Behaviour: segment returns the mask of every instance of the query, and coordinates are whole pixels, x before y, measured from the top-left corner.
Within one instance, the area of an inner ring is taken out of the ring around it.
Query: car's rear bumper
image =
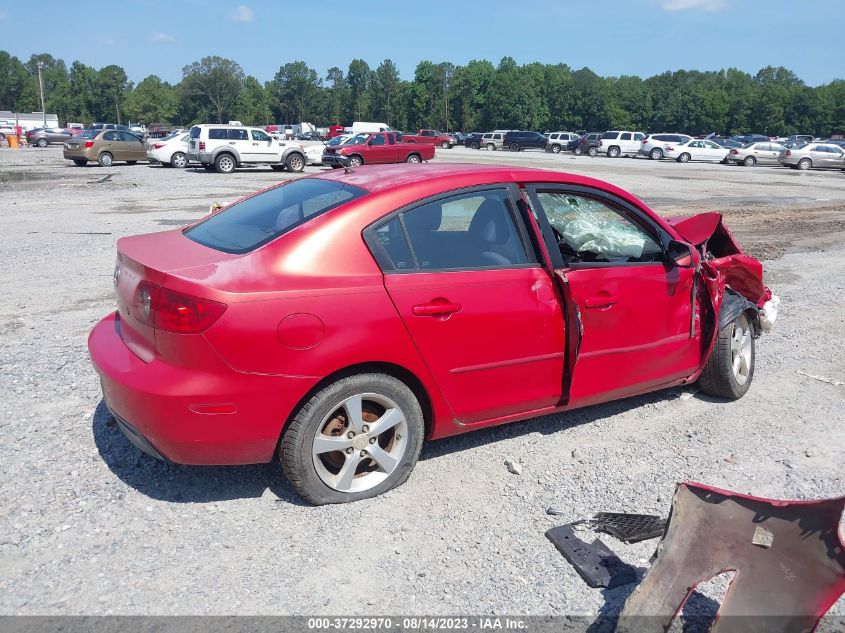
[[[89,335],[88,346],[93,365],[100,377],[105,402],[131,441],[142,450],[158,458],[182,464],[215,465],[261,463],[270,461],[283,426],[291,411],[316,381],[307,377],[248,374],[236,371],[222,362],[214,366],[186,367],[165,362],[157,356],[150,362],[143,361],[126,346],[120,335],[121,320],[115,313],[97,323]]]

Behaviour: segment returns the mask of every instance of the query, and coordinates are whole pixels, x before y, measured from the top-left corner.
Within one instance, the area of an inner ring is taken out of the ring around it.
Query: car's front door
[[[249,162],[254,162],[259,163],[263,162],[272,163],[281,160],[281,152],[277,141],[274,141],[270,135],[261,130],[253,129],[249,129],[249,142],[247,146],[249,150],[245,158]]]
[[[146,149],[143,143],[138,137],[131,133],[127,132],[117,132],[120,136],[121,140],[120,144],[122,148],[122,155],[125,160],[132,161],[146,160]]]
[[[370,164],[379,164],[396,162],[397,158],[397,151],[395,145],[389,145],[386,132],[371,135],[371,137],[367,142],[368,149],[366,162]]]
[[[582,334],[576,345],[577,355],[572,373],[569,400],[571,406],[583,405],[637,393],[689,376],[697,369],[700,359],[699,334],[692,309],[694,270],[677,266],[663,253],[668,237],[641,211],[613,195],[593,188],[539,184],[528,187],[529,198],[536,214],[543,214],[549,223],[540,221],[566,298],[573,303]]]
[[[518,214],[509,185],[496,185],[457,191],[421,203],[393,215],[367,231],[367,241],[384,271],[385,287],[436,382],[450,406],[458,424],[472,424],[555,407],[562,399],[565,330],[562,309],[553,278],[540,264],[527,235],[523,218]]]

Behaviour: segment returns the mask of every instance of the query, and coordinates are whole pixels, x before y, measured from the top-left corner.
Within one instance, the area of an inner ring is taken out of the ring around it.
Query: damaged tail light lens
[[[737,149],[731,149],[729,154],[736,155],[739,153]]]
[[[138,320],[159,330],[183,334],[199,333],[205,330],[220,318],[227,308],[226,304],[185,294],[143,281],[136,288],[134,314]]]

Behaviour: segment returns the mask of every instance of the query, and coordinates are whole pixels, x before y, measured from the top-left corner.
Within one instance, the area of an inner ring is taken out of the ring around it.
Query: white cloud
[[[254,12],[249,6],[245,5],[238,5],[236,9],[230,16],[231,19],[236,22],[252,22],[254,18]]]
[[[175,38],[171,35],[161,32],[155,32],[151,37],[152,42],[165,43],[170,43],[175,41]]]
[[[698,10],[711,12],[723,10],[727,7],[727,0],[662,0],[661,6],[665,11],[673,12],[691,10]]]

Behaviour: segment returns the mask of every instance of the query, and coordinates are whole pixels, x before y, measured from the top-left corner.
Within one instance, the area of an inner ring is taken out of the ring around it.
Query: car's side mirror
[[[675,240],[671,240],[668,245],[666,253],[668,260],[672,262],[675,266],[682,268],[694,268],[697,264],[699,259],[697,250],[692,245]]]

